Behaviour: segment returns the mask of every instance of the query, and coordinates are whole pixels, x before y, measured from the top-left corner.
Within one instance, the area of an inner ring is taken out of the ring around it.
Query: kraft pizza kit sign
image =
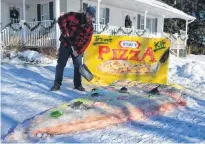
[[[167,84],[168,66],[168,62],[170,42],[167,38],[148,38],[125,36],[118,36],[98,35],[94,35],[90,44],[84,55],[84,61],[85,63],[93,74],[95,78],[90,82],[97,83],[103,85],[103,84],[107,85],[117,80],[121,80],[125,79],[132,80],[137,80],[141,82],[158,83],[163,84]]]

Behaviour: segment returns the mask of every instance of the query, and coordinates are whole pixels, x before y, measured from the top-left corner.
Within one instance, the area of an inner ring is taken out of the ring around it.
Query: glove
[[[62,43],[63,42],[65,41],[66,42],[70,40],[70,38],[68,34],[66,35],[64,35],[62,34],[59,39]]]
[[[73,53],[74,57],[77,57],[78,55],[77,51],[75,50],[74,49],[72,45],[71,46]]]

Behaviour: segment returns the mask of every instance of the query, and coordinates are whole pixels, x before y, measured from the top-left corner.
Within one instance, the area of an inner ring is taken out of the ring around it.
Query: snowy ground
[[[110,127],[104,129],[65,135],[57,136],[51,138],[38,141],[39,142],[81,142],[85,143],[94,142],[110,142],[133,143],[135,142],[148,143],[154,142],[159,143],[161,142],[188,143],[198,142],[205,143],[205,72],[205,56],[199,56],[191,55],[183,59],[172,56],[170,60],[169,82],[172,83],[183,84],[186,88],[183,93],[188,103],[188,107],[181,108],[166,115],[153,117],[147,120],[126,123]],[[26,119],[30,118],[43,111],[78,97],[82,97],[86,93],[81,93],[73,90],[73,82],[72,84],[73,70],[72,63],[70,60],[65,70],[63,86],[61,92],[50,92],[49,90],[53,83],[55,71],[55,62],[47,61],[48,63],[40,66],[24,64],[18,59],[16,58],[12,60],[6,60],[6,63],[1,63],[1,116],[2,120],[1,125],[1,137],[3,138],[10,131],[8,130]],[[38,62],[46,60],[34,52],[28,52],[24,56],[28,56],[28,61],[34,61],[38,56]]]

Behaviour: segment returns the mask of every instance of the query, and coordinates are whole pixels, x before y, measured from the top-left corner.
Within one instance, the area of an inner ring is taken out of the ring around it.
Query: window
[[[150,33],[155,33],[156,31],[156,19],[154,18],[147,18],[147,24],[146,28],[147,26],[147,31]]]
[[[50,3],[42,4],[37,4],[37,20],[40,21],[49,20],[53,20],[54,18],[54,13],[53,2],[48,2]]]
[[[142,15],[140,18],[140,29],[144,29],[144,17]]]
[[[41,5],[41,20],[50,20],[49,9],[49,4],[45,4]]]
[[[156,19],[152,19],[151,27],[152,26],[151,32],[153,33],[157,32],[156,25],[157,27],[157,20]]]
[[[151,29],[151,20],[152,19],[148,18],[146,20],[146,28],[149,33]]]
[[[104,8],[100,8],[100,24],[105,24],[106,14],[106,9]]]
[[[151,18],[147,17],[146,22],[146,28],[147,32],[151,33],[155,33],[156,31],[157,20],[155,18]],[[144,16],[140,16],[140,29],[144,29]]]
[[[105,25],[109,23],[109,8],[100,8],[100,24],[101,24]]]

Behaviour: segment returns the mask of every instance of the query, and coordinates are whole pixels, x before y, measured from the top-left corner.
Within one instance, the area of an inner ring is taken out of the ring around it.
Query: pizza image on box
[[[151,66],[149,65],[143,64],[139,64],[134,66],[133,65],[131,72],[136,73],[138,73],[143,74],[153,72],[151,70]]]
[[[129,73],[134,74],[142,74],[153,73],[153,69],[151,67],[153,66],[146,64],[140,64],[134,65],[127,61],[119,60],[110,60],[106,61],[100,64],[97,68],[99,71],[106,73],[113,74],[125,74]]]
[[[98,66],[98,70],[102,72],[114,74],[121,74],[131,72],[131,70],[133,66],[132,64],[126,61],[120,60],[110,60],[106,61],[102,63]]]

